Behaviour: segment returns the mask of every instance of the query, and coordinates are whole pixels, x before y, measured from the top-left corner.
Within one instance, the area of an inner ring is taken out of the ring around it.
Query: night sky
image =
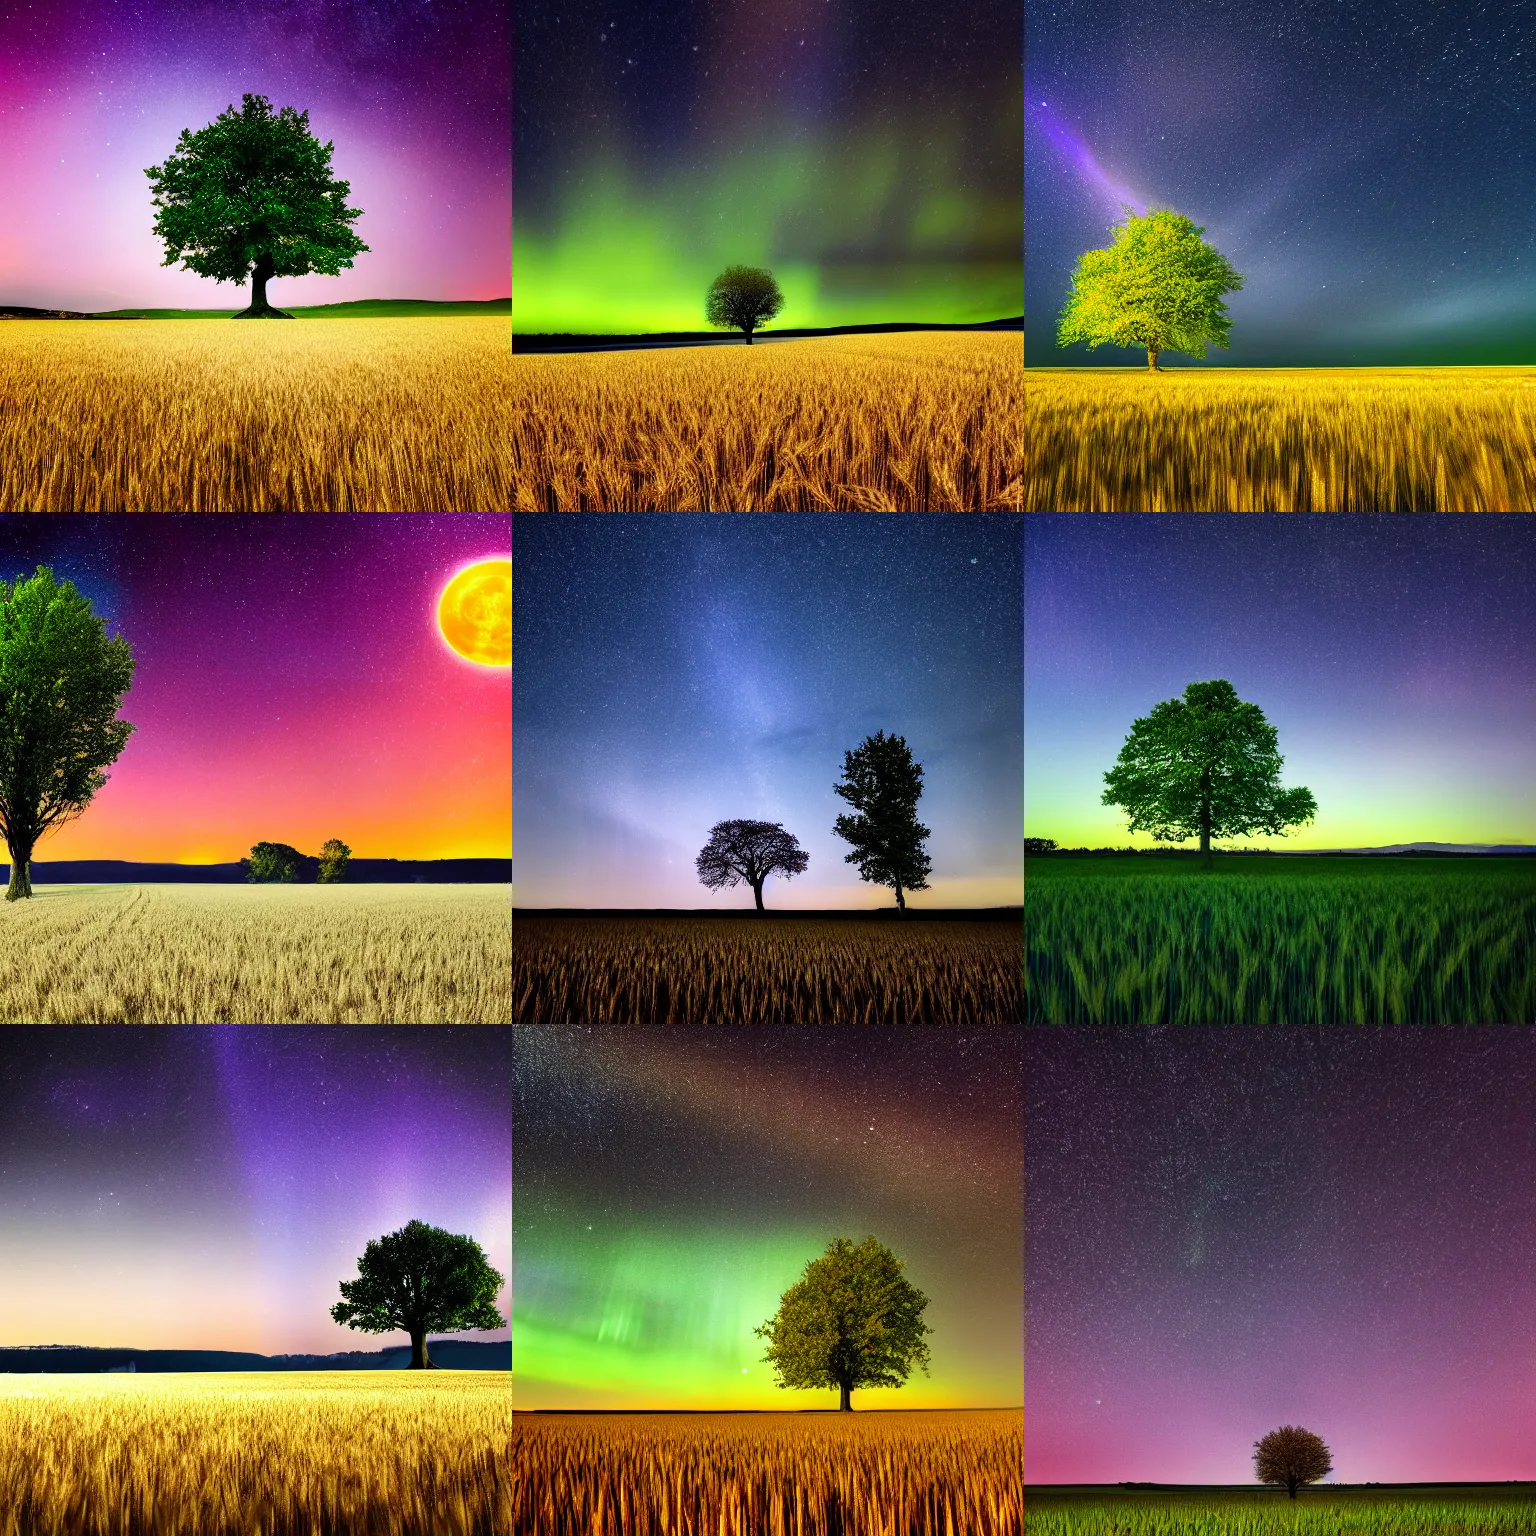
[[[909,897],[913,907],[998,907],[1021,902],[1019,783],[1021,769],[1020,518],[1008,515],[976,517],[767,514],[763,516],[523,514],[514,519],[514,817],[518,838],[515,893],[519,907],[751,907],[750,886],[711,892],[698,882],[694,861],[715,823],[729,818],[781,822],[809,854],[809,869],[791,880],[771,876],[763,896],[768,907],[865,908],[895,905],[891,890],[861,882],[832,826],[847,805],[833,793],[847,752],[880,729],[903,736],[926,776],[917,818],[932,830],[930,888]]]
[[[768,266],[787,300],[774,326],[794,327],[907,320],[962,322],[1017,316],[1023,304],[1020,16],[1011,0],[981,0],[959,7],[918,0],[736,0],[724,5],[640,0],[525,0],[516,10],[514,156],[514,329],[519,332],[705,330],[704,299],[711,280],[729,264]]]
[[[1468,1031],[1030,1031],[1026,1052],[1026,1229],[1029,1248],[1026,1478],[1031,1482],[1251,1482],[1253,1441],[1287,1422],[1319,1433],[1333,1451],[1334,1482],[1536,1479],[1536,1446],[1530,1434],[1531,1361],[1536,1352],[1536,1120],[1536,1035],[1526,1029]]]
[[[1113,346],[1055,348],[1055,325],[1079,254],[1108,244],[1122,204],[1171,207],[1189,216],[1247,280],[1226,302],[1233,320],[1230,351],[1210,347],[1208,364],[1536,363],[1536,35],[1522,0],[1337,4],[1322,0],[1170,0],[1159,6],[1091,0],[1026,0],[1025,180],[1028,209],[1027,352],[1032,365],[1145,365],[1145,355]],[[1183,354],[1164,354],[1164,366],[1201,366]]]
[[[360,1333],[334,1323],[328,1313],[367,1242],[416,1218],[475,1238],[503,1277],[510,1275],[510,1042],[504,1029],[442,1027],[429,1029],[275,1026],[85,1026],[52,1030],[15,1025],[0,1032],[0,1345],[59,1344],[294,1353],[381,1349],[408,1343],[404,1335]],[[452,1335],[464,1339],[508,1338],[506,1328]],[[497,1308],[507,1317],[510,1295],[504,1287]]]
[[[867,1031],[853,1038],[827,1032],[529,1028],[514,1030],[514,1376],[517,1407],[836,1408],[836,1392],[779,1389],[753,1329],[776,1313],[780,1297],[833,1238],[875,1236],[906,1262],[906,1277],[930,1298],[931,1376],[915,1367],[905,1387],[855,1391],[854,1408],[1008,1407],[1022,1402],[1021,1036],[1016,1032]]]
[[[183,129],[202,129],[248,92],[310,114],[310,130],[322,144],[333,140],[332,175],[351,184],[348,205],[365,211],[351,227],[370,249],[337,275],[274,279],[268,294],[279,307],[373,298],[492,299],[510,292],[510,86],[509,7],[496,0],[287,0],[262,6],[209,0],[145,0],[106,7],[83,0],[23,0],[0,13],[0,304],[93,311],[127,307],[244,308],[252,290],[164,265],[146,168],[164,163]]]
[[[1318,801],[1317,819],[1281,838],[1222,839],[1223,844],[1285,849],[1378,846],[1412,842],[1536,843],[1536,526],[1527,518],[1153,514],[1079,517],[1039,514],[1025,519],[1025,831],[1068,846],[1156,846],[1149,833],[1128,834],[1123,810],[1100,804],[1104,780],[1135,720],[1195,682],[1224,677],[1277,728],[1283,785],[1305,785]]]
[[[30,577],[40,563],[76,585],[112,633],[128,640],[138,665],[119,715],[137,727],[103,788],[82,816],[42,839],[34,855],[41,861],[101,858],[199,863],[233,861],[259,840],[281,841],[313,854],[328,837],[339,836],[359,858],[506,857],[510,851],[510,694],[508,668],[476,665],[448,649],[437,624],[439,594],[462,566],[509,555],[509,518],[503,515],[381,517],[341,514],[296,518],[179,516],[0,519],[0,577]]]

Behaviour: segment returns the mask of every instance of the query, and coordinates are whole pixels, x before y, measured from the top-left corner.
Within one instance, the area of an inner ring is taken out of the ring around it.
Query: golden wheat
[[[0,1375],[0,1536],[463,1536],[505,1536],[512,1523],[512,1484],[506,1473],[512,1385],[504,1373],[360,1371],[135,1375]]]
[[[1444,368],[1182,370],[1153,376],[1143,371],[1030,373],[1026,385],[1025,511],[1536,511],[1536,369]]]
[[[874,923],[851,919],[588,918],[517,916],[513,936],[514,1022],[556,1024],[1007,1024],[1021,1021],[1023,1004],[1022,935],[1018,922],[924,921]]]
[[[510,889],[494,885],[223,886],[173,885],[38,886],[32,899],[0,905],[0,1023],[510,1023]]]
[[[1017,1536],[1023,1529],[1023,1415],[1000,1410],[827,1415],[553,1416],[518,1414],[513,1427],[514,1511],[511,1536],[853,1536]]]

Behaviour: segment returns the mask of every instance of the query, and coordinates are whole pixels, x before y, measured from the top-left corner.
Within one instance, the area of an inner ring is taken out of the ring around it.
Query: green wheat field
[[[1037,857],[1027,861],[1024,906],[1026,969],[1025,1017],[1028,1023],[1187,1023],[1454,1024],[1536,1022],[1536,860],[1522,858],[1282,857],[1219,855],[1208,873],[1191,856]]]

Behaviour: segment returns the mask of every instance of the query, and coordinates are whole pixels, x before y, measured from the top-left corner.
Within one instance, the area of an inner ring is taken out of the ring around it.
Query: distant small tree
[[[916,804],[922,793],[923,769],[916,764],[903,737],[886,736],[882,729],[851,751],[846,751],[842,781],[833,788],[858,814],[837,816],[834,833],[854,846],[844,861],[857,864],[863,881],[894,888],[898,909],[905,912],[904,892],[926,889],[931,863],[922,845],[931,831],[916,820]]]
[[[352,851],[345,843],[338,839],[332,838],[324,843],[320,852],[318,878],[319,883],[338,883],[345,880],[347,867]]]
[[[1054,839],[1026,837],[1024,841],[1024,850],[1026,855],[1035,854],[1043,854],[1055,851],[1058,846]]]
[[[1319,1480],[1333,1470],[1330,1451],[1322,1439],[1315,1434],[1297,1426],[1285,1426],[1271,1432],[1254,1444],[1256,1476],[1260,1483],[1285,1486],[1292,1500],[1299,1486]]]
[[[790,879],[807,868],[808,858],[795,837],[783,829],[782,825],[753,820],[730,820],[715,824],[705,846],[697,856],[696,868],[700,882],[710,889],[719,889],[745,882],[753,888],[757,910],[764,911],[763,886],[769,875],[778,874]]]
[[[253,845],[249,858],[240,861],[245,873],[247,883],[296,883],[300,880],[305,857],[289,845],[263,841]]]
[[[929,1299],[903,1277],[903,1262],[871,1235],[856,1246],[847,1237],[831,1241],[823,1255],[807,1264],[799,1281],[783,1294],[778,1314],[754,1332],[770,1341],[764,1360],[776,1369],[781,1389],[835,1387],[840,1391],[840,1411],[851,1411],[851,1390],[876,1386],[902,1386],[915,1362],[927,1373],[930,1361],[925,1335],[933,1331],[921,1318]]]
[[[368,1333],[408,1332],[412,1344],[411,1368],[436,1368],[427,1351],[427,1333],[498,1328],[506,1322],[493,1305],[505,1279],[489,1264],[478,1242],[467,1236],[459,1236],[415,1219],[400,1230],[368,1242],[358,1264],[359,1279],[339,1282],[343,1300],[332,1307],[331,1315],[337,1323]]]
[[[747,344],[751,343],[753,330],[765,321],[774,318],[783,307],[783,296],[769,270],[742,266],[731,266],[715,279],[707,295],[706,315],[710,325],[743,330]]]

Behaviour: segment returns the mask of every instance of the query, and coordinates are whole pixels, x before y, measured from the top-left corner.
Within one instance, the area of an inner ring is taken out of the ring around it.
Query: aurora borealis
[[[286,842],[309,853],[339,835],[359,858],[503,857],[510,853],[510,690],[508,670],[465,661],[445,644],[437,619],[440,594],[466,564],[509,555],[507,515],[377,516],[340,514],[291,518],[175,516],[0,519],[0,574],[8,581],[48,564],[59,581],[72,581],[112,632],[128,640],[138,665],[120,714],[137,728],[86,813],[40,841],[37,860],[100,859],[210,863],[237,860],[258,840]]]
[[[1126,202],[1140,215],[1153,205],[1187,214],[1246,280],[1226,301],[1233,321],[1230,351],[1212,347],[1205,362],[1165,353],[1165,366],[1536,363],[1536,242],[1530,148],[1536,116],[1536,49],[1527,8],[1511,0],[1440,6],[1431,0],[1274,6],[1258,0],[1173,0],[1158,6],[1101,5],[1090,0],[1026,0],[1025,184],[1028,224],[1027,355],[1032,366],[1120,366],[1145,361],[1126,348],[1056,347],[1056,322],[1080,253],[1105,246]]]
[[[1222,840],[1223,846],[1317,849],[1413,843],[1536,844],[1536,801],[1530,769],[1536,758],[1536,597],[1536,541],[1526,518],[1295,517],[1158,514],[1077,517],[1040,514],[1025,517],[1025,832],[1068,847],[1155,846],[1150,834],[1128,834],[1122,811],[1100,803],[1104,779],[1134,721],[1197,680],[1224,678],[1267,715],[1285,760],[1281,782],[1310,787],[1319,805],[1316,820],[1284,837]]]
[[[404,1343],[402,1335],[369,1335],[335,1325],[328,1312],[367,1241],[416,1218],[475,1238],[504,1277],[510,1273],[510,1039],[505,1029],[475,1027],[131,1026],[22,1027],[0,1028],[0,1342],[298,1353],[380,1349]],[[506,1328],[453,1335],[467,1339],[507,1338]],[[508,1315],[505,1287],[497,1306]]]
[[[771,267],[787,301],[776,325],[798,327],[908,320],[966,322],[1017,316],[1022,309],[1021,101],[1017,8],[995,0],[947,10],[916,0],[783,0],[715,6],[633,0],[536,1],[518,6],[514,45],[513,325],[515,333],[704,330],[704,295],[713,277],[731,263]]]
[[[202,129],[249,91],[310,114],[310,130],[322,144],[333,140],[332,175],[351,184],[349,205],[364,210],[353,229],[370,248],[339,274],[276,279],[270,293],[280,305],[322,304],[365,299],[496,299],[509,294],[509,10],[480,0],[293,0],[278,6],[232,5],[216,0],[152,0],[104,7],[75,0],[0,10],[0,292],[0,304],[88,311],[135,307],[244,308],[252,290],[164,265],[145,168],[162,163],[184,129]]]
[[[1021,900],[1019,801],[1021,710],[1019,517],[873,517],[863,514],[727,516],[514,515],[514,746],[515,896],[518,907],[735,908],[754,904],[750,887],[711,892],[699,883],[694,860],[716,821],[743,817],[783,823],[810,856],[806,873],[766,883],[769,908],[869,908],[895,905],[892,891],[861,882],[832,826],[843,804],[833,792],[847,752],[877,730],[903,735],[925,775],[918,817],[931,828],[929,889],[913,894],[913,907],[1015,907]]]
[[[1531,1235],[1536,1226],[1536,1035],[1528,1029],[1173,1029],[1027,1030],[1025,1077],[1026,1236],[1029,1245],[1026,1476],[1029,1483],[1251,1483],[1253,1442],[1280,1424],[1301,1424],[1331,1447],[1336,1483],[1536,1480],[1529,1410],[1536,1318]]]
[[[525,1027],[513,1031],[514,1394],[517,1407],[798,1409],[835,1406],[835,1393],[777,1388],[752,1329],[773,1314],[780,1295],[833,1237],[875,1235],[906,1261],[906,1276],[930,1297],[932,1374],[914,1371],[906,1386],[855,1392],[856,1408],[1017,1406],[1022,1394],[1020,1033],[874,1029],[851,1034],[787,1027],[766,1031]]]

